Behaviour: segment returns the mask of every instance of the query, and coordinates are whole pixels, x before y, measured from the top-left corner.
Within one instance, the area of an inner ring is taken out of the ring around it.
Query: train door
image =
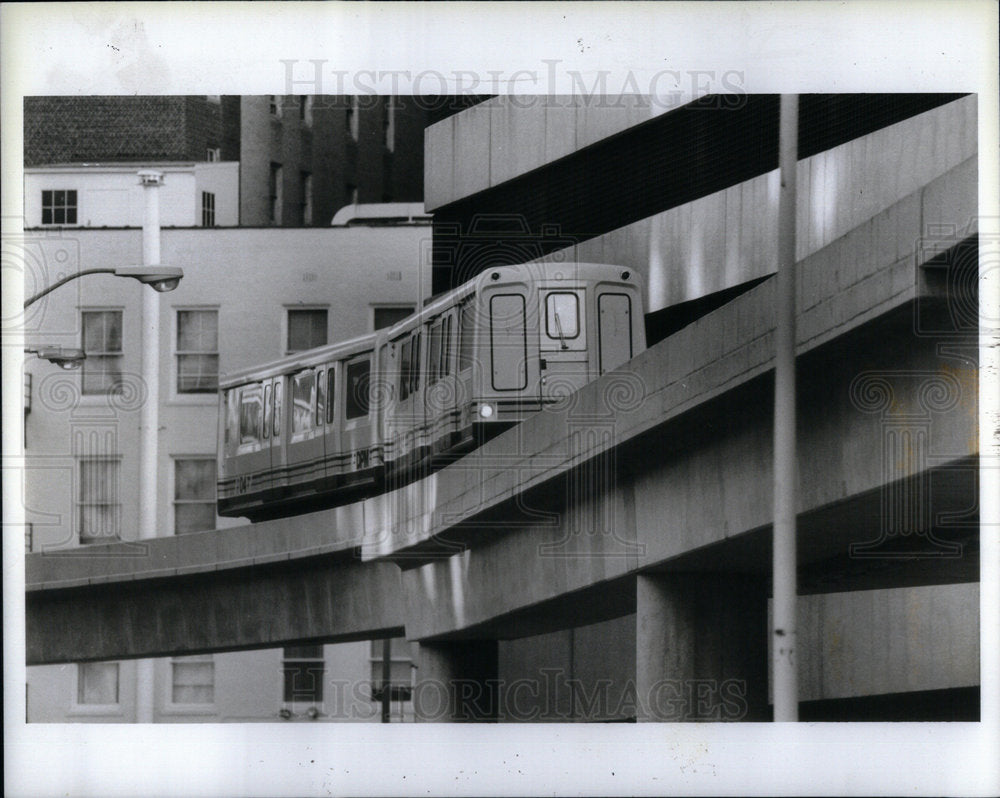
[[[342,472],[340,460],[338,456],[341,452],[339,421],[337,415],[339,404],[337,400],[336,388],[338,384],[336,363],[330,363],[317,371],[317,394],[316,419],[317,427],[322,431],[325,480],[331,480]]]
[[[593,377],[588,357],[586,291],[580,288],[542,286],[539,292],[539,348],[541,377],[541,396],[543,400],[562,397],[574,392],[587,383]]]
[[[394,459],[398,461],[410,456],[418,449],[424,421],[423,384],[421,377],[421,349],[423,336],[421,327],[396,338],[391,347],[395,366],[393,373],[391,420],[389,433],[394,444]]]
[[[287,471],[290,486],[321,481],[324,476],[324,442],[322,424],[317,424],[318,376],[316,368],[307,368],[290,375],[289,380],[291,419],[287,452]]]
[[[267,455],[267,490],[274,491],[284,487],[287,483],[285,442],[287,435],[284,425],[285,412],[284,405],[283,376],[279,376],[263,381],[263,420],[261,431],[263,448]]]
[[[598,373],[602,374],[618,367],[631,359],[635,353],[636,344],[633,333],[632,300],[630,294],[619,292],[601,292],[598,297],[597,303],[598,325]]]
[[[431,321],[428,330],[426,363],[426,384],[424,390],[425,419],[429,432],[430,444],[435,452],[450,448],[456,442],[451,439],[457,431],[460,412],[459,393],[456,363],[458,330],[457,319],[457,309],[453,308]]]
[[[342,386],[338,397],[341,401],[342,411],[338,416],[341,420],[341,456],[349,459],[344,468],[354,476],[367,475],[376,464],[373,460],[373,421],[371,416],[372,408],[372,360],[375,352],[370,352],[342,363]]]

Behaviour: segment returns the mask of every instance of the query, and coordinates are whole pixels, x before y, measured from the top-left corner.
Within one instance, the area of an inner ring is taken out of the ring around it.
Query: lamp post
[[[149,539],[157,536],[158,501],[159,363],[160,314],[159,297],[157,292],[144,292],[141,321],[142,325],[142,364],[141,375],[146,388],[146,399],[140,410],[139,526],[139,539]],[[135,273],[160,269],[160,243],[159,188],[163,180],[163,174],[155,170],[141,170],[138,174],[144,197],[142,244],[143,266],[134,268]],[[152,724],[154,703],[154,676],[153,659],[139,659],[136,664],[136,722]],[[150,283],[156,289],[165,282],[161,280]]]
[[[156,265],[154,266],[133,266],[114,268],[97,268],[87,269],[68,275],[43,289],[25,301],[23,307],[26,309],[43,297],[70,281],[92,274],[112,274],[119,277],[130,277],[150,286],[157,292],[167,292],[175,289],[183,277],[183,270],[178,267]]]

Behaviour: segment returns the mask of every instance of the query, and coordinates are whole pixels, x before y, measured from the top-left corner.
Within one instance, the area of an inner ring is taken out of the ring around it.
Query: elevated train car
[[[532,263],[489,269],[462,286],[429,302],[424,308],[390,328],[338,344],[298,353],[227,378],[220,387],[218,503],[220,514],[261,519],[346,503],[416,478],[468,451],[479,443],[562,398],[603,373],[619,367],[645,348],[641,285],[637,275],[622,267],[587,263]]]

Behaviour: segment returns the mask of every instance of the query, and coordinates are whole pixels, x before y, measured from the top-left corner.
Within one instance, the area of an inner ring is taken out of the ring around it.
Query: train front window
[[[565,347],[565,341],[577,338],[580,333],[578,296],[574,293],[552,292],[547,295],[546,302],[546,334],[550,339],[557,340]]]
[[[352,363],[347,366],[346,377],[346,387],[345,418],[350,420],[368,415],[370,406],[369,398],[370,378],[370,361],[366,359]]]

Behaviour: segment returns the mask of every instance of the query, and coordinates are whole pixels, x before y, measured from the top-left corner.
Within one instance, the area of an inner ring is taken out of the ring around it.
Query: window
[[[219,357],[218,352],[218,310],[178,310],[177,315],[177,393],[215,393],[218,389]]]
[[[290,646],[284,648],[283,675],[284,679],[283,692],[285,702],[305,702],[318,703],[323,701],[323,680],[325,668],[323,656],[323,649],[321,645],[311,645],[309,646]]]
[[[407,339],[399,348],[399,400],[403,401],[419,390],[420,378],[420,333],[416,333]]]
[[[430,331],[427,376],[429,385],[451,373],[451,348],[452,316],[447,316],[433,324]]]
[[[382,129],[384,146],[391,152],[394,150],[395,126],[395,115],[394,98],[390,96],[386,98],[382,108]]]
[[[345,112],[345,127],[348,134],[354,141],[358,141],[359,137],[359,96],[353,96],[348,99],[349,105]]]
[[[345,205],[357,205],[359,196],[357,186],[350,182],[345,183],[344,201]]]
[[[562,341],[573,339],[579,335],[579,316],[578,299],[575,293],[559,292],[552,292],[546,296],[546,334],[551,339]]]
[[[117,458],[84,458],[79,461],[78,523],[79,541],[81,545],[112,542],[120,539],[120,514],[121,508],[118,491],[120,464]]]
[[[347,368],[346,381],[347,385],[345,409],[346,420],[350,420],[368,415],[370,407],[369,402],[370,362],[367,358],[350,364]]]
[[[274,382],[273,399],[273,417],[272,432],[275,439],[280,438],[281,426],[282,385],[281,380]]]
[[[308,172],[300,172],[300,190],[301,194],[300,198],[301,216],[303,225],[308,225],[312,224],[312,175]]]
[[[288,309],[288,331],[286,352],[291,353],[321,346],[327,343],[327,321],[328,313],[326,309]]]
[[[202,655],[200,656],[174,657],[172,663],[171,704],[214,704],[214,663],[212,655]]]
[[[272,117],[280,118],[282,114],[281,95],[269,95],[269,112]]]
[[[77,664],[77,690],[76,703],[82,705],[114,705],[119,703],[119,664],[115,662],[93,662]]]
[[[123,353],[122,348],[122,335],[123,313],[120,309],[106,311],[83,311],[82,316],[82,332],[83,348],[86,354],[82,369],[82,394],[101,394],[121,391]]]
[[[241,392],[239,425],[240,437],[240,444],[255,443],[261,438],[261,414],[262,408],[261,385],[245,387]]]
[[[295,374],[292,379],[292,433],[309,431],[312,427],[312,421],[316,399],[315,390],[316,383],[314,370],[307,370]]]
[[[215,462],[214,458],[177,458],[174,462],[174,534],[183,534],[215,529],[216,524],[216,503]]]
[[[390,327],[411,315],[415,312],[414,306],[381,307],[377,306],[373,308],[373,329],[377,330]]]
[[[215,227],[215,194],[208,192],[202,192],[202,227]]]
[[[370,658],[371,674],[371,697],[374,702],[382,699],[382,688],[385,683],[384,674],[384,663],[388,660],[390,696],[392,701],[409,701],[412,690],[412,657],[409,643],[403,638],[393,638],[389,640],[371,640]],[[385,650],[388,642],[388,651]]]
[[[221,160],[221,148],[217,147],[211,147],[207,148],[206,155],[206,161],[211,162],[217,162]]]
[[[65,224],[72,225],[77,223],[77,190],[42,190],[42,224],[49,224],[60,225]]]
[[[273,162],[270,164],[269,187],[269,214],[270,222],[274,224],[281,224],[282,188],[282,169],[281,164]]]
[[[327,389],[326,394],[327,398],[326,413],[326,421],[328,424],[333,423],[335,416],[335,370],[332,365],[327,372]]]
[[[472,366],[474,344],[475,320],[472,302],[467,302],[461,306],[461,317],[460,321],[461,333],[458,370],[462,371]]]
[[[300,120],[307,126],[311,126],[313,119],[312,115],[313,101],[312,96],[299,96],[299,112]]]

